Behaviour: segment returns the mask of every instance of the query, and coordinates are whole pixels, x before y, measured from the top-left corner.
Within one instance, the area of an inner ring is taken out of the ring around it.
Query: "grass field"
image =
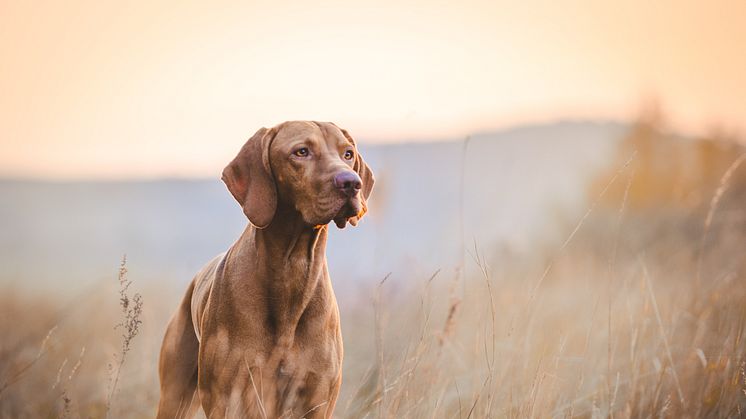
[[[635,417],[742,417],[746,415],[746,252],[746,219],[743,212],[743,196],[733,198],[726,176],[702,206],[686,209],[674,206],[651,209],[627,208],[630,173],[624,170],[615,182],[627,186],[620,202],[600,204],[600,194],[581,218],[567,222],[563,240],[546,243],[528,255],[468,246],[462,267],[455,271],[440,271],[404,284],[385,280],[360,290],[354,300],[341,301],[345,349],[344,382],[335,417],[458,418]],[[71,300],[4,289],[0,301],[0,416],[9,418],[72,417],[153,417],[158,398],[157,355],[164,327],[184,289],[138,282],[136,273],[131,272],[92,289]],[[136,291],[143,295],[142,313],[134,296]]]

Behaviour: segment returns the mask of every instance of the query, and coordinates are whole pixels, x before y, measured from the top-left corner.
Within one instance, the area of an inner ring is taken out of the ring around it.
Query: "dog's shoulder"
[[[191,311],[196,335],[200,340],[200,330],[201,319],[209,297],[216,276],[222,272],[226,257],[227,252],[223,252],[215,257],[204,266],[195,276],[193,280],[194,286],[191,302]]]

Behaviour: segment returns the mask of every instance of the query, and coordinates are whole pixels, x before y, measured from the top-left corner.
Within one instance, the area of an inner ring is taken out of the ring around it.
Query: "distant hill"
[[[464,243],[470,248],[475,240],[484,251],[504,246],[519,252],[529,251],[538,240],[557,234],[556,214],[575,214],[586,207],[587,189],[596,175],[614,161],[614,152],[629,127],[613,123],[567,122],[547,125],[523,127],[499,132],[472,136],[465,147],[464,140],[442,142],[363,146],[362,153],[377,175],[378,182],[370,203],[370,213],[359,227],[340,231],[333,227],[329,244],[329,264],[336,287],[342,292],[361,282],[380,278],[392,271],[392,280],[425,277],[437,269],[452,270],[459,264]],[[99,280],[113,277],[122,254],[127,253],[131,278],[141,281],[188,281],[194,272],[214,255],[228,248],[247,223],[242,213],[217,176],[213,179],[103,182],[54,182],[11,180],[0,181],[0,283],[53,290],[78,289]]]

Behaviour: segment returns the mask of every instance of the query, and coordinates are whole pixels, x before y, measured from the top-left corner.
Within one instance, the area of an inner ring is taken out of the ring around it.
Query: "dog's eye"
[[[344,154],[344,158],[347,160],[351,160],[354,156],[354,154],[352,150],[347,150]]]
[[[294,151],[293,154],[298,157],[307,157],[309,154],[309,149],[305,147],[301,148],[300,148]]]

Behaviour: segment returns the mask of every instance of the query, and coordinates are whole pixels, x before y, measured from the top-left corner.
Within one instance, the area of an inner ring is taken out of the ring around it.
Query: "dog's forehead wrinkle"
[[[325,123],[321,123],[320,127],[323,126],[323,130],[325,134],[325,138],[335,143],[339,146],[346,145],[353,145],[346,136],[345,136],[340,128],[334,124],[326,122]]]
[[[335,125],[331,123],[327,122],[318,122],[314,121],[314,123],[322,133],[322,137],[328,145],[339,147],[345,145],[350,144],[349,140],[345,137],[340,129]]]
[[[291,142],[293,146],[306,142],[315,145],[321,145],[325,148],[330,149],[336,149],[354,145],[342,132],[336,125],[327,122],[307,121],[288,121],[276,126],[277,132],[275,142],[289,146]]]
[[[290,138],[296,138],[300,136],[312,136],[317,131],[317,127],[313,124],[306,121],[292,121],[290,122],[286,122],[281,124],[276,127],[277,131],[277,137],[285,139]]]

